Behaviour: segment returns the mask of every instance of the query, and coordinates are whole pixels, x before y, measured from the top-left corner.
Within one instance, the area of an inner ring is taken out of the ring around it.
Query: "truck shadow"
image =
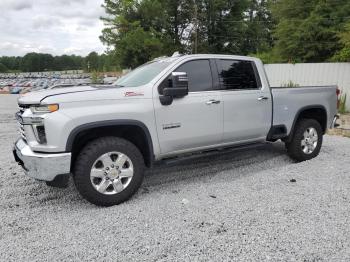
[[[240,150],[232,152],[227,152],[219,153],[214,155],[184,160],[170,164],[158,164],[154,167],[146,171],[144,181],[141,187],[134,197],[126,203],[136,205],[141,201],[145,201],[145,193],[151,196],[153,192],[168,190],[176,192],[181,190],[182,185],[187,184],[196,183],[200,180],[204,183],[210,179],[229,182],[244,177],[252,175],[265,170],[287,165],[293,163],[286,154],[284,143],[279,143],[268,144],[254,148]],[[69,206],[70,209],[89,209],[94,206],[81,198],[75,188],[71,179],[69,187],[65,189],[51,188],[42,183],[35,182],[31,183],[31,187],[27,188],[27,196],[25,200],[26,204],[32,207],[52,206]]]
[[[230,179],[234,179],[248,174],[261,171],[279,166],[282,166],[293,162],[286,154],[284,143],[278,142],[276,143],[270,143],[254,148],[238,150],[233,152],[226,152],[220,153],[206,157],[200,157],[188,160],[182,160],[176,163],[168,165],[166,164],[160,164],[147,171],[142,188],[143,187],[151,187],[161,185],[172,184],[186,180],[186,183],[200,179],[212,178],[214,176],[219,176],[228,171],[233,171],[238,168],[243,168],[246,172],[245,174],[232,172]]]

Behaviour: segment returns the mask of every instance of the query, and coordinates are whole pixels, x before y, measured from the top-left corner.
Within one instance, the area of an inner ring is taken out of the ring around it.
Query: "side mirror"
[[[165,87],[163,90],[163,95],[160,96],[160,101],[162,105],[171,105],[173,101],[174,98],[179,98],[188,95],[188,80],[187,73],[185,72],[172,72],[170,80],[171,84],[171,87]]]
[[[171,76],[172,86],[173,87],[167,87],[163,89],[163,95],[166,96],[170,96],[175,98],[178,97],[182,97],[188,95],[188,77],[186,72],[172,72]]]

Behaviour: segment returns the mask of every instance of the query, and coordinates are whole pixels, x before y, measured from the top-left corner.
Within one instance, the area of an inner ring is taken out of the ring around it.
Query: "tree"
[[[160,54],[163,53],[164,47],[160,31],[166,27],[164,17],[162,16],[163,6],[160,1],[147,0],[143,1],[124,0],[116,1],[106,0],[104,6],[108,17],[102,18],[107,27],[103,29],[102,36],[99,38],[106,44],[114,47],[114,51],[110,52],[111,54],[115,54],[120,64],[125,67],[129,67],[133,68],[141,64],[146,62]]]
[[[339,39],[340,37],[340,42],[343,46],[341,50],[340,50],[335,54],[331,60],[333,61],[344,62],[350,62],[350,22],[348,22],[344,27],[344,31],[340,32],[338,35]]]
[[[8,69],[4,64],[0,63],[0,73],[4,73],[8,72]]]
[[[206,15],[201,16],[201,34],[200,41],[204,46],[208,46],[207,50],[199,50],[202,52],[208,51],[214,53],[237,54],[245,55],[256,50],[255,46],[257,37],[251,29],[253,28],[253,22],[258,20],[256,14],[257,2],[255,1],[242,0],[238,1],[210,0],[204,1],[197,1],[201,3],[199,7],[200,12],[204,12]]]
[[[266,0],[162,0],[105,0],[103,5],[108,16],[102,18],[105,24],[101,38],[102,42],[110,46],[122,66],[134,67],[160,55],[169,55],[176,51],[187,53],[193,53],[197,51],[201,53],[247,54],[253,52],[264,51],[272,46],[270,15]]]
[[[49,54],[33,53],[29,53],[22,57],[7,57],[9,56],[0,57],[0,64],[2,64],[6,67],[6,71],[21,71],[28,72],[51,71],[57,71],[76,70],[83,69],[87,70],[87,62],[89,62],[90,68],[91,70],[104,71],[115,70],[119,69],[116,59],[113,55],[109,55],[105,54],[99,55],[95,52],[91,52],[86,58],[80,56],[72,55],[63,55],[54,57]]]
[[[97,53],[95,52],[90,52],[86,58],[85,57],[85,62],[87,69],[89,72],[93,71],[97,71],[99,66],[99,57]]]
[[[272,31],[274,27],[274,23],[270,9],[268,5],[268,1],[264,0],[251,0],[249,4],[248,10],[248,14],[247,29],[245,35],[246,39],[244,44],[245,48],[244,52],[249,54],[252,53],[258,53],[265,52],[271,49],[273,45]]]
[[[326,1],[310,0],[306,4],[304,0],[278,0],[272,7],[272,13],[277,21],[277,25],[274,32],[275,42],[275,52],[280,56],[281,60],[285,62],[289,61],[296,62],[320,62],[325,61],[334,56],[337,51],[341,49],[338,33],[345,21],[346,17],[350,15],[350,5],[348,0]]]

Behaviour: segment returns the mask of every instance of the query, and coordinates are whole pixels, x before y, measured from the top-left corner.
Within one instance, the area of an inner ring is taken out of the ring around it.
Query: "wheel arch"
[[[72,152],[71,171],[77,156],[81,149],[89,142],[97,138],[105,136],[113,136],[125,138],[137,146],[144,158],[145,164],[146,166],[151,167],[154,161],[154,154],[152,138],[146,125],[140,121],[134,120],[109,120],[105,121],[101,121],[84,124],[76,127],[69,134],[66,144],[66,152]]]
[[[327,129],[327,125],[328,119],[327,112],[326,108],[322,105],[308,105],[310,106],[306,106],[299,109],[296,114],[291,128],[289,134],[286,139],[287,142],[291,140],[295,131],[295,128],[298,121],[303,118],[312,119],[313,119],[319,122],[322,128],[323,132],[324,135]]]

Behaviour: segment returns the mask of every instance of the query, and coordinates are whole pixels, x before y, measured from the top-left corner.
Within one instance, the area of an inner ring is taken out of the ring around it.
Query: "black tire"
[[[286,146],[288,154],[291,158],[298,162],[299,162],[311,159],[315,157],[319,154],[322,145],[323,137],[323,131],[318,121],[311,119],[300,119],[296,125],[294,131],[293,136],[290,142],[286,142]],[[309,128],[313,128],[316,130],[318,138],[316,147],[313,152],[308,154],[304,152],[301,144],[304,136],[304,132]]]
[[[94,140],[89,143],[82,149],[77,158],[74,167],[74,172],[73,177],[74,183],[81,196],[91,203],[100,206],[111,206],[119,204],[129,199],[138,189],[142,183],[144,175],[144,161],[142,155],[136,146],[130,142],[122,138],[112,137],[104,137]],[[120,192],[112,195],[106,195],[97,191],[94,187],[90,179],[90,175],[91,169],[97,159],[102,155],[109,152],[112,152],[117,151],[127,155],[132,162],[134,171],[134,173],[130,182],[126,188]]]

